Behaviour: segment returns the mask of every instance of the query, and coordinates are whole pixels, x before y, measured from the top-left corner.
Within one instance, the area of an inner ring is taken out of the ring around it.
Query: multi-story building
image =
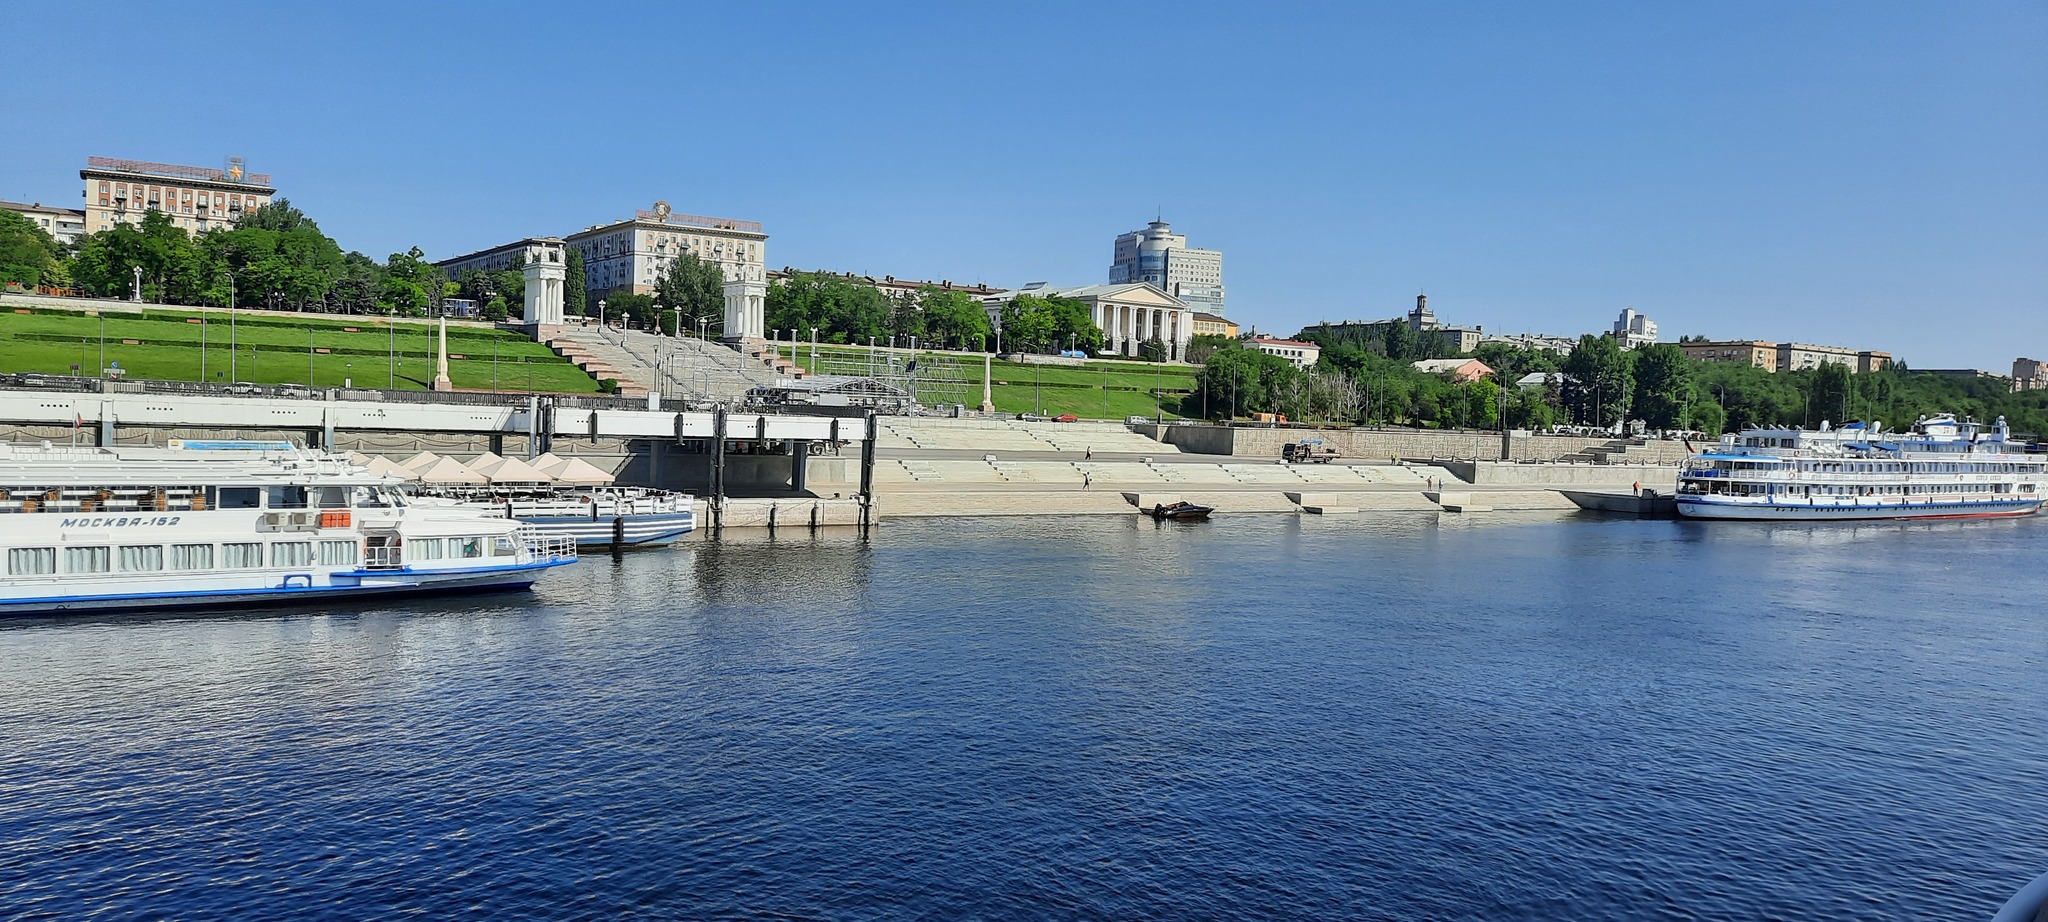
[[[1215,335],[1236,339],[1239,335],[1240,329],[1238,324],[1219,315],[1198,311],[1193,314],[1192,327],[1192,335]]]
[[[2048,363],[2027,358],[2015,358],[2012,368],[2012,391],[2048,390]]]
[[[1256,337],[1247,341],[1248,344],[1262,352],[1282,357],[1298,368],[1310,368],[1318,363],[1321,347],[1311,342]]]
[[[1778,349],[1776,344],[1763,341],[1687,341],[1679,344],[1689,359],[1705,362],[1733,362],[1762,368],[1770,372],[1778,371]]]
[[[729,340],[763,339],[766,290],[765,243],[767,236],[758,222],[672,213],[667,202],[657,202],[652,210],[637,211],[632,219],[602,226],[594,226],[566,237],[566,245],[577,248],[584,260],[587,289],[593,298],[618,289],[650,294],[666,268],[685,252],[720,266],[724,273],[726,305],[722,336]]]
[[[1658,332],[1657,324],[1646,316],[1635,311],[1631,308],[1625,308],[1611,329],[1611,334],[1623,349],[1632,349],[1656,343]]]
[[[1147,283],[1191,307],[1219,315],[1224,312],[1225,289],[1222,279],[1222,255],[1220,251],[1188,247],[1185,235],[1173,234],[1169,223],[1155,219],[1147,228],[1120,235],[1115,240],[1109,279],[1110,284]]]
[[[1038,281],[1013,291],[1004,291],[981,298],[993,326],[999,327],[1002,309],[1017,297],[1024,295],[1068,298],[1081,301],[1089,307],[1092,322],[1103,333],[1107,350],[1134,357],[1145,343],[1156,340],[1162,345],[1167,360],[1183,361],[1193,334],[1193,311],[1184,303],[1148,283],[1110,284],[1055,290]]]
[[[1890,353],[1872,350],[1859,350],[1799,343],[1772,343],[1765,341],[1693,341],[1679,343],[1689,359],[1712,362],[1737,362],[1763,368],[1769,372],[1806,370],[1828,364],[1842,365],[1857,373],[1874,372],[1888,367],[1893,359]]]
[[[1484,337],[1483,328],[1479,326],[1467,327],[1446,325],[1438,321],[1428,306],[1426,294],[1418,294],[1415,306],[1407,316],[1407,322],[1412,332],[1419,335],[1430,334],[1437,335],[1451,352],[1468,353],[1477,348]]]
[[[1796,371],[1818,367],[1824,364],[1839,364],[1849,367],[1852,372],[1865,373],[1881,370],[1889,365],[1891,358],[1890,353],[1867,350],[1854,350],[1836,347],[1797,343],[1782,343],[1777,345],[1777,371]]]
[[[765,284],[765,234],[758,222],[671,213],[666,202],[657,202],[653,210],[640,210],[629,220],[593,227],[566,236],[566,244],[579,250],[585,263],[586,287],[594,296],[620,289],[642,294],[651,293],[666,267],[685,251],[720,265],[729,281],[750,279]]]
[[[1577,347],[1577,339],[1570,337],[1537,333],[1517,333],[1515,334],[1484,334],[1480,339],[1480,344],[1499,343],[1526,349],[1548,351],[1558,355],[1568,355]]]
[[[86,201],[84,231],[89,234],[109,230],[119,223],[139,224],[146,213],[157,210],[169,215],[175,225],[195,235],[216,228],[232,227],[245,211],[270,203],[275,193],[269,175],[247,173],[240,158],[230,158],[223,170],[99,157],[88,157],[88,167],[80,171]]]
[[[39,203],[28,204],[0,201],[0,209],[18,212],[51,236],[60,244],[69,245],[85,235],[85,215],[83,211],[43,205]]]

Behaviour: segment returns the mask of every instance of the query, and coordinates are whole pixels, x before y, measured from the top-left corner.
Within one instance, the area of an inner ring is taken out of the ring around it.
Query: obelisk
[[[445,314],[439,321],[437,352],[438,356],[436,373],[431,386],[433,391],[453,391],[452,381],[449,376],[446,322]]]
[[[993,413],[995,409],[992,400],[992,364],[991,357],[985,353],[984,360],[984,394],[980,409],[983,413]]]

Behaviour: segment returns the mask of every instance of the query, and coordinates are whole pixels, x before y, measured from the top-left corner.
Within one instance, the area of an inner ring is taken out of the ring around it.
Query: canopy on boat
[[[420,482],[433,485],[456,484],[482,485],[489,482],[487,478],[451,458],[440,458],[428,468],[414,470]]]

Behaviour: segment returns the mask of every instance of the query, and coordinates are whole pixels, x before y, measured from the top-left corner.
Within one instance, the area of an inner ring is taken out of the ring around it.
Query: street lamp
[[[106,365],[105,348],[105,314],[102,310],[99,314],[99,357],[100,375],[104,378]]]
[[[600,333],[605,328],[605,320],[606,300],[600,299],[598,303],[599,313],[599,319]]]
[[[236,360],[235,318],[236,310],[235,276],[232,270],[222,269],[223,274],[227,277],[230,290],[230,296],[228,304],[230,315],[230,344],[231,360],[230,379],[239,380],[237,371]]]
[[[142,268],[138,265],[133,267],[134,284],[132,300],[139,303],[142,299],[141,292],[141,282]]]
[[[307,328],[308,338],[308,388],[314,387],[314,329],[310,324]]]
[[[388,354],[388,378],[387,389],[395,390],[395,309],[387,309]]]
[[[815,326],[811,328],[811,346],[810,351],[811,369],[813,373],[817,372],[818,363],[817,352],[817,339],[819,328]]]

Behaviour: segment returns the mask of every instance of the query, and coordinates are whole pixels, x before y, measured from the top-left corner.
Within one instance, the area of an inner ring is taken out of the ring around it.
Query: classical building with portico
[[[1000,323],[1001,309],[1019,295],[1068,298],[1081,301],[1088,306],[1093,322],[1103,334],[1107,351],[1135,357],[1145,342],[1156,338],[1165,349],[1166,359],[1183,362],[1193,333],[1195,312],[1188,304],[1148,283],[1136,283],[1096,285],[1055,290],[1038,283],[1013,291],[1002,292],[982,298],[993,324]]]

